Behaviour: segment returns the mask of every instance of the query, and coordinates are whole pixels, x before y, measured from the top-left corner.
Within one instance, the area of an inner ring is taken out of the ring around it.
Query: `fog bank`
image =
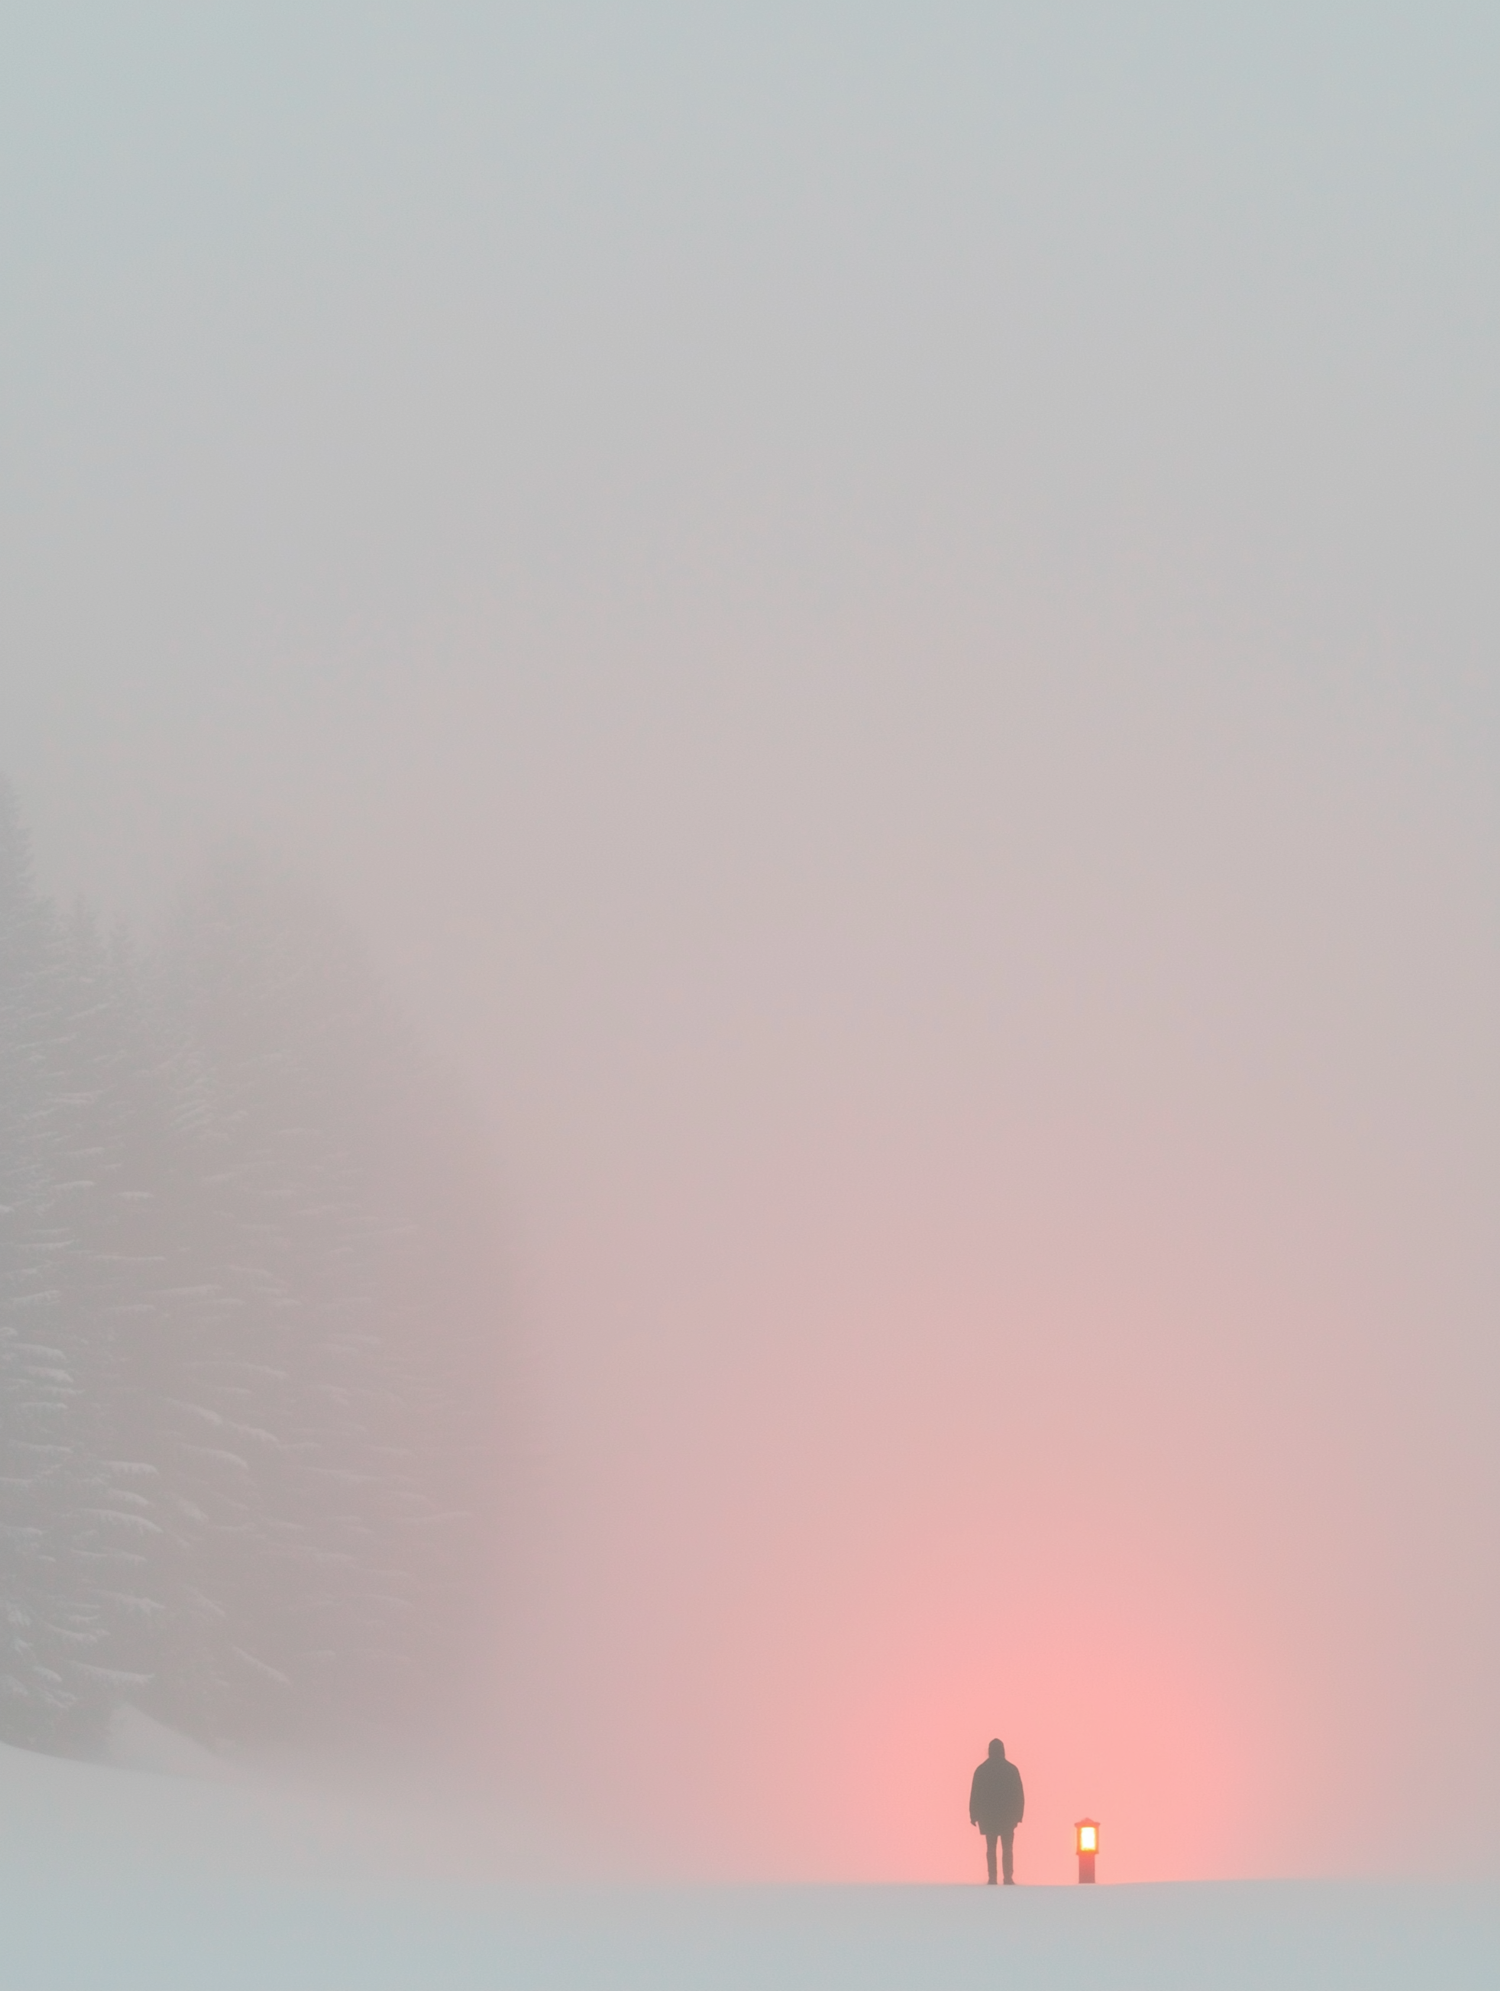
[[[1466,4],[1225,8],[694,8],[637,7],[166,10],[88,6],[0,30],[0,230],[10,275],[0,328],[0,744],[51,895],[83,894],[147,932],[226,834],[285,851],[348,917],[501,1155],[485,1236],[505,1259],[527,1376],[523,1555],[471,1579],[515,1599],[524,1633],[490,1672],[509,1782],[591,1869],[749,1878],[953,1878],[982,1870],[964,1807],[971,1767],[1000,1734],[1028,1779],[1021,1878],[1066,1878],[1073,1819],[1104,1820],[1115,1878],[1470,1869],[1494,1858],[1496,1597],[1497,796],[1496,21]]]

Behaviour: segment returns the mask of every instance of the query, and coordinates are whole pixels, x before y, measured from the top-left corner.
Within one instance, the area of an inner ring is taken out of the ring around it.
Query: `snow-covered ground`
[[[737,1987],[918,1987],[995,1989],[1276,1987],[1281,1991],[1434,1987],[1434,1991],[1500,1986],[1500,1892],[1475,1887],[1346,1882],[1275,1882],[1010,1890],[922,1887],[571,1888],[514,1878],[524,1849],[496,1829],[488,1835],[373,1806],[203,1774],[211,1765],[180,1754],[173,1771],[71,1764],[0,1748],[0,1979],[9,1991],[409,1991],[582,1991],[595,1986],[660,1991]],[[116,1736],[116,1760],[155,1761],[169,1748],[144,1728]]]

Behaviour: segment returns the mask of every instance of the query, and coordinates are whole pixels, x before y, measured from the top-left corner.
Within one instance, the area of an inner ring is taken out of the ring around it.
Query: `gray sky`
[[[1061,1878],[1074,1816],[1110,1820],[1117,1876],[1460,1863],[1493,1848],[1500,1007],[1500,564],[1496,560],[1500,21],[1487,6],[286,7],[12,7],[0,29],[0,751],[34,830],[43,880],[147,924],[216,839],[246,832],[297,856],[358,919],[427,1036],[464,1071],[494,1130],[537,1447],[525,1649],[505,1662],[512,1770],[553,1803],[582,1776],[645,1864],[736,1873],[946,1875],[967,1870],[962,1784],[991,1732],[1006,1734],[1033,1787],[1031,1872]],[[1385,1818],[1398,1779],[1409,1843],[1346,1836],[1348,1810]]]

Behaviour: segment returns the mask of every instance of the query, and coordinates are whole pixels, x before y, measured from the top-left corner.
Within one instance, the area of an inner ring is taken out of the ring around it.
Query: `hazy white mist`
[[[0,747],[48,894],[126,917],[148,948],[226,839],[269,851],[361,933],[384,989],[487,1130],[503,1470],[473,1552],[486,1760],[500,1789],[588,1870],[808,1878],[969,1878],[968,1773],[997,1733],[1027,1776],[1022,1877],[1066,1878],[1073,1818],[1106,1820],[1113,1878],[1480,1868],[1496,1852],[1500,1309],[1500,479],[1500,20],[1483,6],[642,7],[318,5],[18,9],[0,31]]]

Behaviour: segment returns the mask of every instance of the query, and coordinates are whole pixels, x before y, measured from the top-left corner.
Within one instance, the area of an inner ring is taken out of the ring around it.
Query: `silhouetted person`
[[[988,1881],[993,1886],[997,1880],[996,1843],[999,1839],[1003,1852],[1003,1883],[1013,1884],[1013,1835],[1024,1814],[1024,1792],[1021,1777],[1015,1765],[1007,1760],[1003,1743],[998,1739],[990,1741],[987,1759],[976,1768],[971,1785],[970,1819],[984,1835],[987,1849]]]

